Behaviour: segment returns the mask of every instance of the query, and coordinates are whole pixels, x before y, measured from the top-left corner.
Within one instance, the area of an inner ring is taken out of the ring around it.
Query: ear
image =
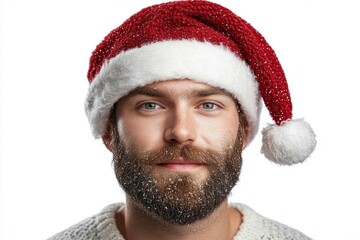
[[[249,133],[249,129],[247,126],[244,130],[244,134],[242,146],[242,150],[244,150],[247,146],[249,142],[250,135]]]
[[[107,125],[106,130],[102,137],[103,142],[109,151],[113,152],[114,142],[113,144],[112,133],[112,125],[109,120],[107,123]]]
[[[243,128],[243,133],[242,150],[243,150],[247,147],[250,141],[250,128],[248,122],[244,113],[241,108],[241,106],[238,102],[237,108],[238,106],[239,118],[239,128]]]

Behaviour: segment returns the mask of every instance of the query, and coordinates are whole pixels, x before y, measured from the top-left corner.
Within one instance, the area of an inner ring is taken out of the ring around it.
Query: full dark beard
[[[175,145],[169,146],[156,152],[140,152],[134,149],[127,149],[122,145],[116,130],[114,143],[115,147],[113,162],[116,176],[120,185],[135,205],[160,220],[175,224],[186,225],[207,217],[211,213],[226,199],[237,182],[239,177],[242,161],[241,155],[242,143],[242,134],[238,134],[238,138],[232,146],[221,152],[201,149],[190,145],[180,148]],[[205,180],[201,181],[191,174],[183,173],[177,173],[157,174],[152,171],[157,164],[179,157],[203,164],[208,168],[209,173]]]

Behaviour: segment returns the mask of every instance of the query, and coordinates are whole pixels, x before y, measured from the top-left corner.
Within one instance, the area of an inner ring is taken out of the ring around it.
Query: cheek
[[[234,114],[230,114],[221,118],[215,119],[208,119],[198,124],[200,126],[199,129],[198,136],[202,136],[202,138],[206,145],[219,150],[223,150],[226,144],[233,145],[237,137],[239,126],[240,128],[238,113]]]
[[[118,129],[120,138],[126,147],[135,148],[141,151],[147,151],[162,147],[160,143],[161,143],[163,138],[163,133],[160,122],[152,121],[150,124],[149,121],[139,120],[135,118],[129,118],[131,119],[123,118],[119,118],[117,125]]]

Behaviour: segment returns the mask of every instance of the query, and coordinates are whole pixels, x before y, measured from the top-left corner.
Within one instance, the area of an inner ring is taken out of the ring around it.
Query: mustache
[[[196,163],[201,164],[212,165],[217,164],[224,161],[224,155],[216,151],[202,148],[190,145],[181,146],[175,145],[170,145],[168,146],[156,151],[144,152],[138,154],[137,158],[142,159],[144,164],[148,164],[151,165],[164,163],[172,160],[178,158],[182,158],[186,162]]]

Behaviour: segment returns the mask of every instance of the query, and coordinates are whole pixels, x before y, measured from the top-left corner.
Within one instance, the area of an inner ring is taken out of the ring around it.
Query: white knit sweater
[[[246,205],[240,204],[232,204],[231,206],[239,210],[243,216],[243,221],[237,233],[233,239],[236,240],[310,240],[310,238],[298,231],[287,226],[264,217],[260,215]],[[114,217],[116,212],[124,204],[118,203],[110,205],[105,208],[98,214],[86,219],[59,233],[48,239],[51,240],[126,240],[117,229],[115,219]]]

